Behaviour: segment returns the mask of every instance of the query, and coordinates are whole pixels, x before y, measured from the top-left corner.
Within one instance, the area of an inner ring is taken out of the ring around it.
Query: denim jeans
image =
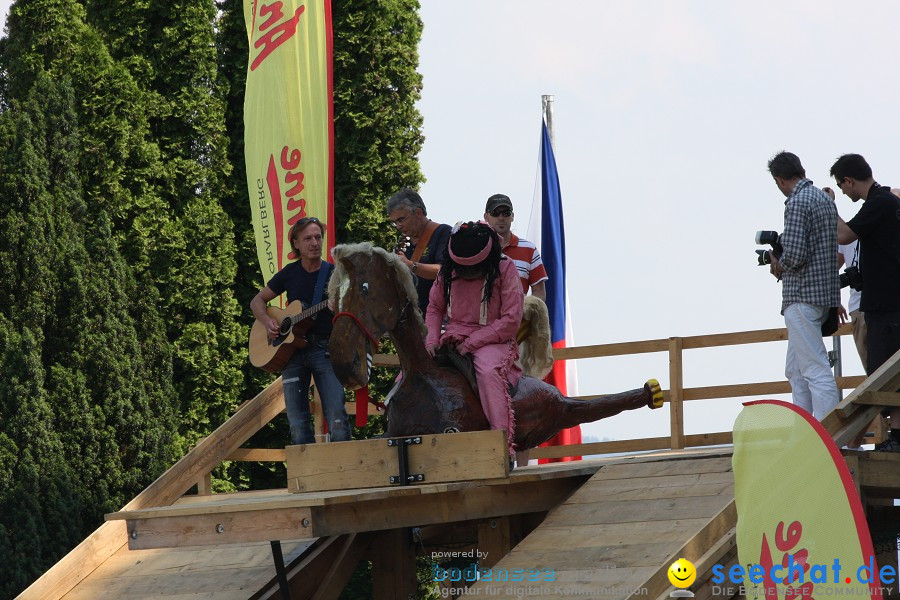
[[[820,421],[839,401],[837,388],[834,377],[829,365],[821,330],[821,326],[828,314],[829,308],[805,303],[792,303],[784,310],[784,317],[788,334],[788,344],[785,374],[791,386],[794,404],[804,409]]]
[[[330,360],[327,341],[319,340],[309,344],[306,348],[295,352],[283,369],[282,376],[286,410],[290,427],[292,444],[306,444],[315,442],[311,421],[309,394],[310,378],[313,377],[321,399],[324,418],[328,425],[332,441],[345,441],[350,440],[348,417],[344,405],[345,397],[343,387],[334,373]]]

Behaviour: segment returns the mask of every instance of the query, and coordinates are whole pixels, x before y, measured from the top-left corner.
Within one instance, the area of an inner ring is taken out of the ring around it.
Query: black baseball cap
[[[485,212],[491,212],[497,208],[504,206],[509,207],[511,211],[514,208],[509,197],[503,194],[495,194],[488,198],[485,208]]]

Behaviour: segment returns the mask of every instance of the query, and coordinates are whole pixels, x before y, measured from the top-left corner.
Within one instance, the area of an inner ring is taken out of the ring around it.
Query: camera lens
[[[760,245],[767,244],[772,245],[778,242],[779,235],[777,231],[763,230],[759,230],[756,234],[755,242]]]

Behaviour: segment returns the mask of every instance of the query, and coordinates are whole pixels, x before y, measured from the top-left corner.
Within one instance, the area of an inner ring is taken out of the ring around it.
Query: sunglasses
[[[490,212],[491,217],[508,217],[512,215],[512,210],[508,208],[497,208]]]

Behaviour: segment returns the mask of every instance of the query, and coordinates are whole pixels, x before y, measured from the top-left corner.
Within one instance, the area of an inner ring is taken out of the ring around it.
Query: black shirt
[[[452,229],[450,225],[441,224],[433,232],[421,257],[417,262],[421,264],[441,264],[445,257]],[[416,276],[415,281],[421,313],[425,317],[430,291],[434,281]],[[404,252],[406,258],[411,259],[416,247],[411,244]]]
[[[299,259],[283,268],[270,279],[267,285],[277,296],[287,291],[288,303],[300,299],[305,309],[311,305],[320,271],[307,272]],[[314,318],[314,323],[308,333],[318,337],[328,338],[333,328],[332,321],[334,315],[330,309],[326,308],[317,313]],[[321,268],[328,269],[322,300],[327,299],[327,282],[333,271],[334,265],[323,260]]]
[[[860,308],[861,312],[900,311],[900,200],[890,192],[890,188],[881,186],[876,183],[870,189],[866,199],[858,213],[846,224],[858,236],[860,252],[859,263],[863,278],[863,285]]]

